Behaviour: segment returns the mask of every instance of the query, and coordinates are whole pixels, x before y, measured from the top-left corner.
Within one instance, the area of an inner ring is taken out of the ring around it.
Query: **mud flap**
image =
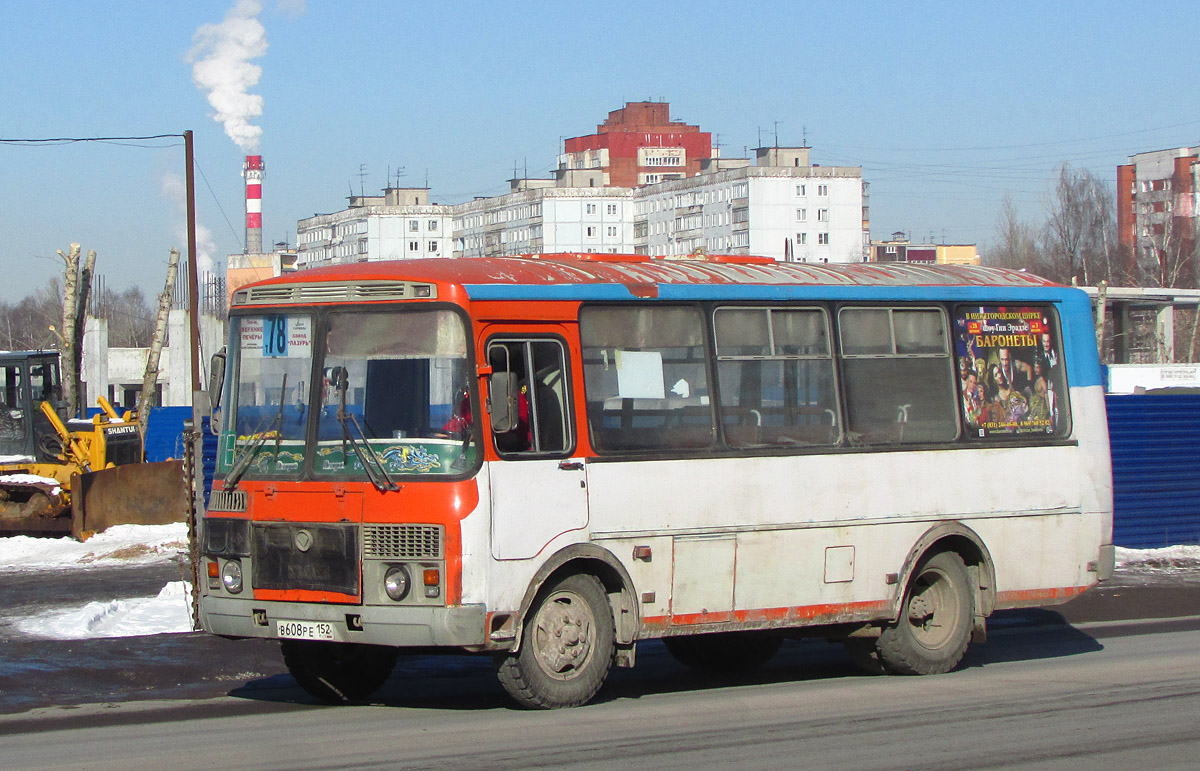
[[[77,539],[84,540],[92,534],[120,524],[158,525],[185,521],[188,505],[186,484],[181,460],[164,462],[133,464],[72,476],[72,504],[71,533]]]

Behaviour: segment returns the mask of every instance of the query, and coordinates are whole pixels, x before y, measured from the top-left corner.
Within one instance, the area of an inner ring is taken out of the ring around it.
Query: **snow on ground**
[[[152,564],[187,559],[187,526],[183,523],[165,525],[121,525],[110,528],[81,543],[71,538],[39,538],[16,536],[0,538],[0,582],[5,573],[82,570]],[[28,636],[61,639],[84,639],[96,637],[119,637],[191,631],[190,586],[182,581],[167,584],[156,596],[88,603],[80,607],[51,609],[12,622],[17,631]]]
[[[168,583],[156,597],[116,600],[105,602],[91,602],[80,608],[48,611],[17,621],[15,625],[18,631],[31,637],[61,639],[83,639],[103,637],[124,637],[170,633],[188,632],[192,630],[190,585],[182,581]]]
[[[187,526],[183,522],[165,525],[123,525],[115,526],[93,536],[85,542],[79,542],[69,537],[53,538],[37,538],[26,536],[0,537],[0,575],[6,572],[18,571],[22,572],[131,565],[142,565],[187,557]]]

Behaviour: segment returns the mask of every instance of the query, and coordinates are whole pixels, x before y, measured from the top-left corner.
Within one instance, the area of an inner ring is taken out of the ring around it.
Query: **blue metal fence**
[[[1112,457],[1114,492],[1114,544],[1134,548],[1156,548],[1171,545],[1200,543],[1200,395],[1194,394],[1148,394],[1106,396]]]

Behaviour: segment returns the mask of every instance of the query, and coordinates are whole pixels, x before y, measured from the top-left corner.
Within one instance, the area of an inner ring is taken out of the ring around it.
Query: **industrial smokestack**
[[[262,179],[264,167],[261,155],[246,155],[243,169],[246,187],[245,198],[246,223],[245,228],[245,252],[249,254],[262,253]]]

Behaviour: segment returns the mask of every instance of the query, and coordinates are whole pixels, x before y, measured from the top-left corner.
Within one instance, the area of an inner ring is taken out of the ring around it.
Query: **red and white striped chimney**
[[[262,252],[262,179],[264,167],[261,155],[246,155],[243,169],[246,187],[245,194],[246,226],[245,224],[245,253],[250,254]]]

